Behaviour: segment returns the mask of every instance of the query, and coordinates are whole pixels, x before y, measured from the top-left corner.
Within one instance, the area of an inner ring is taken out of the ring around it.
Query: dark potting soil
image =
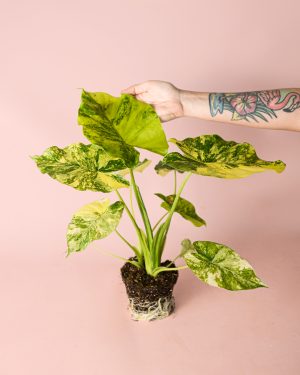
[[[147,274],[145,269],[140,269],[128,262],[122,266],[121,271],[121,276],[126,288],[127,294],[129,298],[133,298],[137,301],[146,301],[153,302],[157,301],[161,298],[169,298],[172,296],[173,288],[178,278],[178,270],[161,272],[155,278]],[[171,262],[167,260],[163,262],[162,261],[161,266],[166,266]],[[176,267],[173,262],[170,267],[171,268]],[[136,260],[136,257],[133,257],[129,260]]]

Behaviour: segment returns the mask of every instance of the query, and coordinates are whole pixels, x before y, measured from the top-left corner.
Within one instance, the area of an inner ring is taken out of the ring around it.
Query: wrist
[[[183,117],[187,116],[187,100],[188,102],[187,94],[187,90],[178,89],[180,103],[182,108],[182,115],[178,117]]]
[[[192,91],[184,90],[179,89],[179,93],[180,101],[183,109],[183,113],[182,117],[198,117],[199,113],[203,107],[203,99],[201,95],[201,93]]]

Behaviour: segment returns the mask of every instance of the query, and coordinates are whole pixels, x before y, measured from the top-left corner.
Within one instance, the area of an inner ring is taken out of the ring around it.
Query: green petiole
[[[136,198],[138,205],[144,224],[147,235],[147,242],[149,247],[151,247],[153,239],[153,233],[151,225],[148,214],[146,209],[139,189],[137,185],[136,184],[134,176],[133,169],[130,168],[131,184],[133,188]]]
[[[115,231],[116,233],[122,240],[124,242],[132,249],[139,260],[141,259],[141,255],[137,248],[131,244],[122,236],[120,232],[116,229]]]
[[[152,232],[154,232],[156,228],[160,223],[168,214],[168,212],[166,212],[157,222],[154,226],[152,230],[154,231]]]
[[[163,246],[165,242],[165,239],[167,235],[170,224],[173,214],[175,211],[177,203],[182,192],[189,178],[190,178],[192,174],[193,173],[189,172],[184,179],[177,192],[174,201],[170,210],[168,213],[168,216],[166,220],[157,231],[155,239],[155,255],[156,265],[157,267],[160,263],[161,257],[163,250]]]

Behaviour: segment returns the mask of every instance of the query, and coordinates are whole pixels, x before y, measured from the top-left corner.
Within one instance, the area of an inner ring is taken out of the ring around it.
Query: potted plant
[[[41,155],[32,156],[41,172],[46,174],[60,182],[79,190],[87,190],[105,193],[116,192],[118,199],[111,203],[107,197],[82,206],[74,215],[67,228],[67,255],[84,250],[93,241],[101,239],[114,232],[126,243],[133,252],[133,256],[128,259],[117,256],[125,261],[120,272],[126,287],[132,320],[154,320],[166,317],[174,310],[173,288],[177,280],[179,269],[188,268],[201,280],[213,286],[235,291],[251,289],[267,286],[256,275],[250,264],[227,246],[209,241],[193,241],[183,239],[180,252],[173,261],[162,259],[173,213],[177,213],[197,227],[206,225],[205,221],[198,215],[193,204],[182,196],[183,189],[192,174],[222,178],[243,178],[255,173],[271,170],[281,173],[286,165],[280,160],[272,162],[260,159],[250,144],[224,140],[219,135],[202,135],[198,137],[179,140],[173,138],[168,141],[174,143],[181,152],[168,152],[168,143],[159,119],[152,106],[126,94],[116,97],[104,92],[89,92],[82,90],[80,106],[78,112],[78,122],[90,144],[77,143],[61,148],[54,146],[50,147]],[[152,225],[139,188],[135,180],[135,173],[143,171],[150,163],[148,159],[141,160],[138,149],[146,149],[163,157],[154,168],[159,175],[164,175],[170,172],[174,173],[175,181],[174,191],[168,195],[155,193],[162,201],[161,206],[166,212],[156,224]],[[123,210],[127,213],[135,229],[138,244],[133,244],[133,239],[125,238],[117,229]],[[132,195],[135,197],[143,225],[139,224],[136,215],[133,210]],[[119,191],[130,188],[130,204],[126,203]],[[174,262],[182,256],[187,266],[177,267]],[[182,176],[181,184],[177,186],[178,175]]]

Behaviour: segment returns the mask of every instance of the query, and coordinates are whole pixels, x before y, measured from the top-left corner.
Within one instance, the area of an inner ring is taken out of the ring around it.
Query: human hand
[[[153,106],[154,109],[162,122],[166,122],[182,116],[184,113],[180,95],[181,90],[176,87],[171,83],[165,81],[155,80],[149,80],[142,83],[136,84],[122,90],[121,93],[125,93],[129,94],[134,95],[136,99],[143,101]]]

